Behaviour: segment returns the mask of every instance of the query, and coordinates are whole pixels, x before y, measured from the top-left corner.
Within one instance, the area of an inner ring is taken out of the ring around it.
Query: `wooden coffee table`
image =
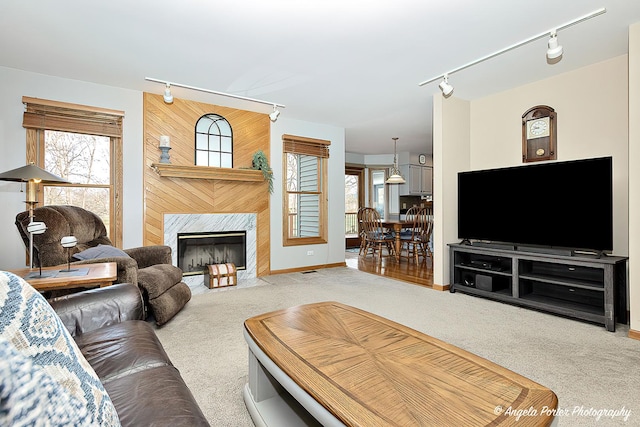
[[[117,278],[117,264],[113,262],[105,263],[77,264],[71,264],[71,268],[78,271],[66,272],[60,270],[67,270],[67,265],[62,265],[42,268],[42,273],[49,277],[37,278],[29,277],[35,274],[39,274],[39,268],[28,268],[17,270],[11,270],[11,272],[23,278],[38,291],[44,291],[82,287],[102,287],[111,285]]]
[[[249,378],[244,390],[244,400],[256,426],[309,425],[387,426],[391,425],[458,426],[494,425],[545,426],[553,421],[558,399],[553,391],[505,368],[466,351],[397,323],[359,309],[335,302],[323,302],[285,309],[253,317],[245,321],[245,338],[249,347]]]

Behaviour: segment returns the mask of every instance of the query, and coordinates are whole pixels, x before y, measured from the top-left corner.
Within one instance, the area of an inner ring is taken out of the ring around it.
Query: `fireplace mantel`
[[[201,166],[192,166],[178,165],[159,163],[155,163],[150,166],[162,177],[186,178],[197,179],[210,179],[236,181],[257,182],[264,181],[264,177],[261,170],[228,168]]]

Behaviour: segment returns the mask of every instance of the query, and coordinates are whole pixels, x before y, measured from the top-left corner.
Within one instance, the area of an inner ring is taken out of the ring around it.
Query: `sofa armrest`
[[[72,265],[111,262],[116,262],[117,268],[117,278],[115,283],[129,283],[137,285],[138,279],[137,280],[138,264],[135,259],[125,256],[119,256],[117,257],[107,257],[83,260],[81,261],[75,261],[71,263]]]
[[[144,308],[142,296],[137,286],[126,283],[93,289],[51,299],[49,302],[73,337],[99,328],[128,320],[144,320]]]
[[[157,264],[172,264],[172,260],[171,247],[164,245],[154,245],[152,246],[148,246],[126,249],[125,252],[130,256],[137,261],[139,270]]]

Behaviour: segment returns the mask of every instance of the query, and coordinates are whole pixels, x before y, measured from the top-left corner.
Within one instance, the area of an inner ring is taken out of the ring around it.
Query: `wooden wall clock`
[[[522,115],[522,158],[523,162],[530,162],[556,159],[557,115],[553,108],[544,105],[540,105],[531,108]]]

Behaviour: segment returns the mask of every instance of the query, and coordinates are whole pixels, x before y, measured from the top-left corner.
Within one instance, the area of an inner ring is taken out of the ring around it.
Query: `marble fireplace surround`
[[[257,232],[256,228],[257,214],[253,213],[230,213],[218,214],[212,213],[210,214],[164,214],[163,223],[164,231],[163,235],[164,244],[170,246],[172,251],[172,263],[177,266],[177,239],[178,233],[234,231],[246,231],[246,269],[237,271],[239,280],[256,278],[257,256],[256,252],[257,244]],[[208,288],[204,275],[184,276],[183,281],[192,288],[203,285]]]

